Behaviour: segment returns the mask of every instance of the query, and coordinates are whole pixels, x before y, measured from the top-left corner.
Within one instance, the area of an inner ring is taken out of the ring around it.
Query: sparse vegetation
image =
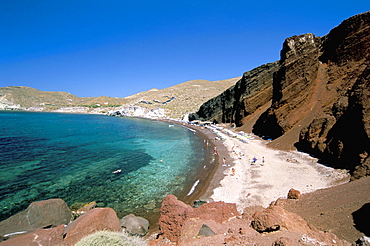
[[[123,232],[100,231],[93,234],[89,235],[85,237],[76,244],[74,245],[77,246],[142,246],[147,245],[147,242],[143,239],[139,237],[129,235],[128,233],[124,232]]]

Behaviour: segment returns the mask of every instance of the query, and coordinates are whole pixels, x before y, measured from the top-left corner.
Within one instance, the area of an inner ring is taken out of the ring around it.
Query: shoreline
[[[216,147],[220,155],[207,156],[201,165],[201,166],[207,168],[202,168],[197,178],[197,185],[194,187],[194,183],[188,184],[184,187],[184,192],[177,198],[185,203],[193,207],[195,201],[199,200],[203,200],[203,197],[210,197],[209,193],[211,193],[210,187],[214,187],[218,184],[215,182],[215,178],[219,173],[219,168],[222,163],[222,159],[221,156],[227,156],[228,152],[226,148],[220,140],[214,140],[215,136],[213,133],[208,130],[196,125],[193,125],[182,122],[169,119],[159,119],[157,120],[177,125],[195,131],[195,134],[199,134],[202,139],[208,144],[208,148],[213,151],[213,148]],[[194,189],[189,196],[189,192],[193,187]],[[224,175],[218,179],[220,181]]]
[[[206,162],[204,165],[213,165],[210,172],[206,173],[204,169],[200,174],[199,179],[200,181],[193,193],[189,196],[183,197],[185,198],[179,197],[183,202],[192,206],[196,200],[200,200],[205,201],[209,201],[214,189],[219,186],[220,182],[225,176],[219,169],[226,169],[222,165],[222,158],[229,158],[228,150],[221,140],[213,140],[216,136],[208,130],[201,127],[187,124],[186,126],[196,131],[201,135],[204,140],[209,142],[209,147],[212,151],[215,146],[219,154],[217,155],[213,155],[215,161],[211,164]]]

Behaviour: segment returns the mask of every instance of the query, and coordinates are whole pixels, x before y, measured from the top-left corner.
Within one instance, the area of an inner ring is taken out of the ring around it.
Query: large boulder
[[[5,220],[0,222],[0,235],[4,235],[16,232],[27,231],[32,231],[39,228],[45,228],[54,227],[58,226],[62,224],[67,224],[70,222],[72,214],[66,203],[61,199],[48,199],[50,200],[45,200],[31,203],[27,209]]]
[[[132,235],[134,235],[143,236],[147,234],[149,227],[149,221],[142,217],[135,216],[134,214],[130,214],[125,216],[120,220],[120,225],[126,229],[126,231]]]
[[[222,223],[228,220],[237,216],[241,216],[238,212],[236,208],[236,204],[232,204],[221,202],[216,202],[208,203],[204,204],[197,208],[193,208],[179,200],[173,195],[167,195],[163,201],[160,209],[161,213],[159,221],[159,225],[162,235],[171,241],[178,242],[180,238],[182,231],[186,221],[191,220],[199,219],[204,221],[209,220],[213,221],[216,223]],[[201,223],[200,226],[197,230],[199,230],[202,225]]]
[[[165,237],[171,241],[176,242],[181,234],[181,229],[185,222],[185,220],[189,218],[191,213],[192,213],[193,209],[192,207],[178,200],[176,196],[172,195],[167,195],[164,199],[161,206],[160,211],[159,225],[161,232]]]
[[[296,190],[292,188],[292,189],[289,190],[287,197],[289,199],[298,199],[302,196],[301,195],[300,191]]]
[[[94,208],[85,214],[81,216],[66,227],[64,231],[64,239],[67,245],[73,245],[84,237],[93,233],[97,231],[105,230],[112,231],[122,231],[119,220],[114,210],[110,208]]]
[[[19,236],[0,243],[1,246],[33,246],[37,245],[54,246],[64,246],[68,245],[63,240],[64,225],[60,225],[60,226],[54,228],[42,229],[37,229],[33,232],[22,235]]]
[[[282,207],[278,205],[270,205],[266,210],[260,213],[255,214],[254,219],[251,224],[253,229],[261,233],[272,232],[276,232],[272,234],[277,234],[277,232],[286,232],[295,233],[301,236],[298,242],[304,245],[306,243],[314,245],[349,245],[348,243],[343,241],[339,240],[337,236],[333,234],[328,232],[324,232],[320,231],[313,226],[308,224],[303,218],[296,214],[287,211]],[[289,243],[282,244],[277,241],[276,240],[275,245],[289,245]]]
[[[307,233],[311,231],[311,229],[308,225],[306,221],[302,219],[299,215],[286,211],[283,207],[275,205],[271,205],[264,211],[255,215],[252,224],[253,229],[259,232],[266,232],[277,231],[283,229],[283,228],[290,231],[303,233]]]

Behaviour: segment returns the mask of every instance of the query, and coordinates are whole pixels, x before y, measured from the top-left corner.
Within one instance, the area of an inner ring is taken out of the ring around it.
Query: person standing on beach
[[[264,157],[262,157],[262,161],[261,166],[264,166],[265,161]]]
[[[214,151],[213,155],[218,155],[217,147],[214,147]]]

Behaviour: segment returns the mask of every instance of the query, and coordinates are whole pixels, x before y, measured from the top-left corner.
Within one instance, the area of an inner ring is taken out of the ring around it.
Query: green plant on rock
[[[141,246],[148,245],[148,244],[145,240],[141,238],[136,236],[132,236],[125,232],[118,232],[102,231],[98,231],[81,239],[75,246]]]

